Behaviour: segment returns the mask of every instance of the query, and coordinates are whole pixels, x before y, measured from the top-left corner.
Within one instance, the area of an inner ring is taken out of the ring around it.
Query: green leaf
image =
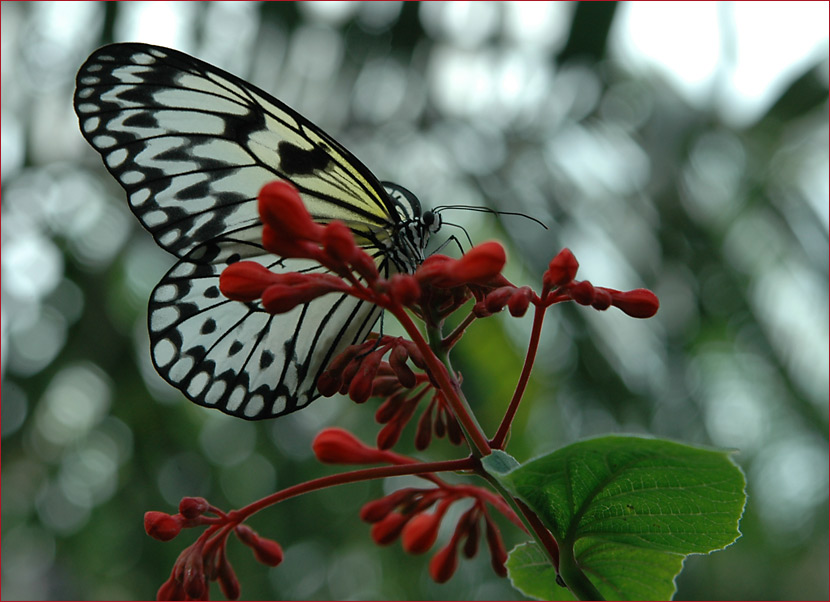
[[[493,450],[490,455],[483,457],[481,460],[482,465],[488,473],[499,479],[511,471],[519,467],[519,463],[515,458],[503,451],[499,450]]]
[[[657,600],[670,599],[675,590],[674,579],[681,569],[684,556],[693,553],[708,553],[725,547],[741,536],[737,526],[746,501],[744,475],[726,452],[690,446],[664,440],[635,437],[611,436],[579,442],[527,463],[500,478],[536,512],[560,544],[560,573],[574,593],[585,598]],[[514,585],[529,596],[553,599],[575,599],[555,582],[555,574],[540,560],[542,552],[534,546],[515,549],[508,564]]]

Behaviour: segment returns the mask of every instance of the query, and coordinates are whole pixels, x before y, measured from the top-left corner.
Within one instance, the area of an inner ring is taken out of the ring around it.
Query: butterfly
[[[418,199],[404,187],[377,179],[354,155],[299,113],[250,83],[207,63],[176,50],[139,43],[105,45],[90,55],[77,74],[74,104],[82,135],[102,157],[105,167],[126,191],[129,207],[159,245],[179,259],[150,294],[148,320],[152,361],[160,375],[194,403],[247,419],[271,418],[297,411],[319,397],[315,383],[332,358],[348,346],[365,340],[379,317],[381,309],[344,295],[326,295],[279,316],[266,313],[260,303],[243,303],[223,298],[218,287],[219,275],[226,266],[242,259],[256,261],[275,271],[323,272],[323,267],[306,260],[280,258],[265,251],[261,245],[262,225],[257,210],[256,196],[263,184],[280,179],[295,185],[314,220],[324,223],[337,219],[347,223],[362,248],[374,257],[383,278],[397,272],[412,272],[422,262],[429,237],[441,226],[439,214],[422,210]]]

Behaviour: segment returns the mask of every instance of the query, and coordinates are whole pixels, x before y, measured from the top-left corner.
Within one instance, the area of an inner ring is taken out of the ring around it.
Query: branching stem
[[[540,304],[536,304],[531,334],[525,361],[514,393],[498,429],[490,444],[493,449],[503,449],[513,421],[527,386],[538,348],[546,306]]]

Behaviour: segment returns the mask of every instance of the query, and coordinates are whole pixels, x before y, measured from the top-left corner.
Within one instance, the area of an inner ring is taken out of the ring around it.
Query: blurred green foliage
[[[145,322],[148,293],[173,260],[155,246],[127,210],[123,193],[81,138],[70,104],[76,69],[93,49],[112,40],[164,41],[247,78],[304,113],[357,154],[377,175],[415,190],[424,204],[476,204],[533,215],[549,223],[549,232],[520,219],[453,213],[476,241],[497,237],[510,247],[509,278],[538,287],[542,271],[559,248],[569,245],[583,265],[579,277],[614,288],[649,287],[661,297],[661,313],[645,322],[568,306],[551,310],[533,381],[513,429],[509,451],[521,461],[586,436],[610,432],[638,432],[740,450],[736,458],[748,475],[750,497],[739,542],[715,556],[690,558],[678,582],[678,599],[827,599],[827,454],[827,57],[791,81],[765,113],[739,126],[724,118],[718,92],[692,105],[659,75],[628,68],[611,43],[622,5],[537,3],[540,16],[520,17],[515,5],[495,3],[155,3],[3,3],[3,229],[2,582],[4,599],[144,599],[152,597],[192,533],[164,545],[143,535],[140,518],[147,509],[172,511],[182,495],[204,495],[221,507],[241,506],[276,489],[333,472],[312,460],[309,443],[320,427],[339,424],[371,442],[377,431],[369,409],[341,399],[321,400],[302,412],[273,422],[249,424],[192,406],[156,376],[149,363]],[[428,579],[425,559],[374,546],[357,510],[397,482],[357,484],[292,500],[255,516],[252,527],[285,546],[285,564],[266,570],[240,545],[228,547],[247,599],[516,599],[517,593],[491,573],[486,557],[463,563],[451,582],[440,587]],[[494,430],[519,373],[529,321],[499,316],[474,326],[453,357],[485,429]],[[441,442],[426,454],[436,459],[456,457],[458,451]],[[524,539],[506,524],[508,546]],[[413,452],[406,434],[401,451]]]

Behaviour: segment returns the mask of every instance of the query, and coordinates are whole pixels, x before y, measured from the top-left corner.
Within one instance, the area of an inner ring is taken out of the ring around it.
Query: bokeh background
[[[538,286],[547,261],[564,245],[582,262],[580,277],[614,288],[650,287],[661,297],[661,313],[646,322],[570,306],[551,310],[531,388],[516,421],[509,451],[522,460],[584,437],[609,432],[645,433],[739,450],[735,457],[747,474],[749,499],[740,541],[722,553],[689,559],[678,581],[678,599],[828,599],[828,3],[502,3],[498,2],[148,3],[2,3],[2,595],[4,599],[144,599],[152,597],[192,533],[164,545],[143,535],[141,517],[149,509],[173,511],[182,495],[204,495],[222,507],[238,507],[282,487],[334,471],[311,458],[310,441],[323,425],[344,425],[371,442],[377,431],[370,410],[342,399],[321,400],[294,416],[254,425],[193,406],[156,376],[150,363],[145,323],[148,294],[173,260],[156,246],[129,212],[123,193],[79,134],[71,103],[75,72],[91,50],[110,41],[144,41],[175,47],[247,78],[299,110],[355,152],[380,178],[399,182],[417,193],[425,205],[470,204],[529,214],[549,224],[547,232],[526,219],[448,212],[446,218],[465,225],[474,240],[501,239],[509,247],[511,280]],[[441,587],[427,579],[426,559],[375,547],[356,514],[363,503],[403,484],[401,479],[319,492],[268,510],[253,519],[254,527],[286,547],[285,564],[268,570],[235,542],[229,548],[247,599],[517,599],[519,595],[490,572],[486,555],[464,562],[453,581]],[[516,381],[530,323],[499,315],[473,327],[454,355],[468,395],[486,428],[492,431]],[[435,459],[459,455],[442,442],[426,454]],[[509,544],[523,539],[507,526]]]

